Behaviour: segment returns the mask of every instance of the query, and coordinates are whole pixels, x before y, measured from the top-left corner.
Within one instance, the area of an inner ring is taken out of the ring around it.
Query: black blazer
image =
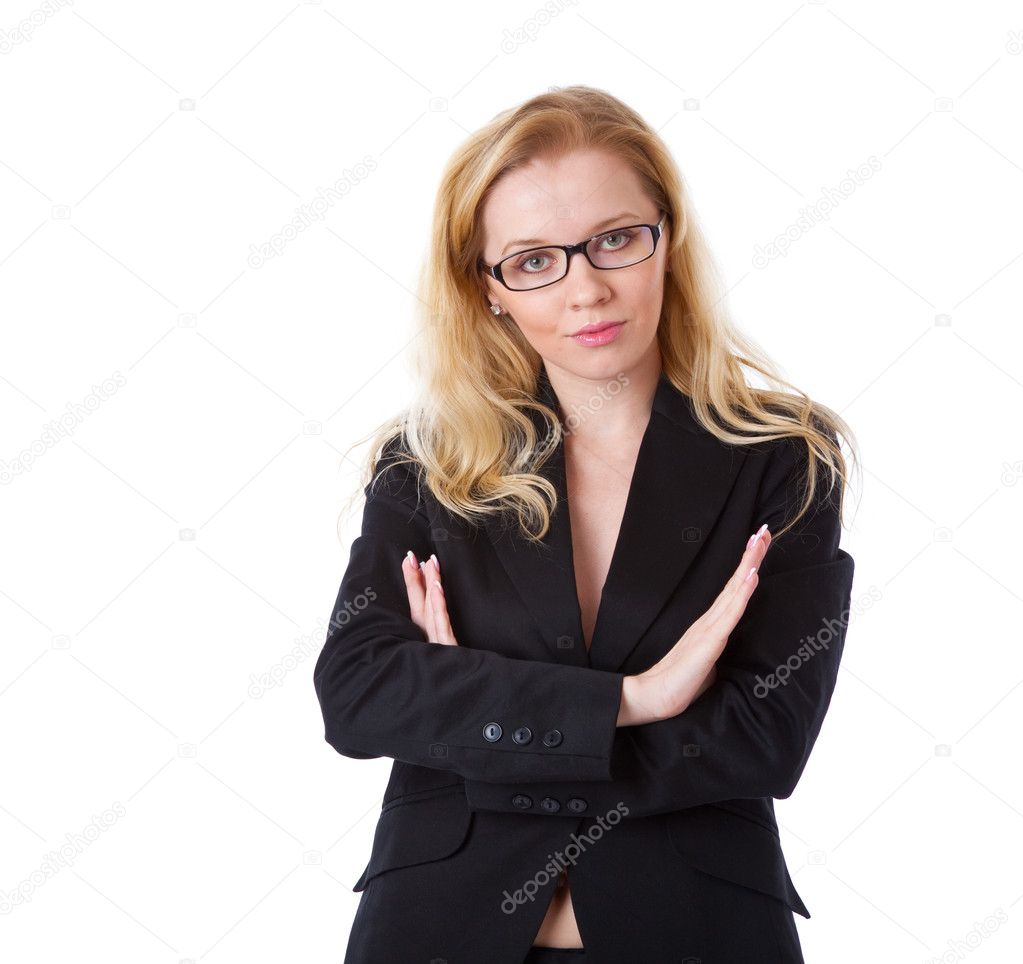
[[[826,496],[828,473],[820,471],[816,506],[768,550],[754,594],[718,663],[718,682],[682,713],[668,720],[617,729],[622,679],[654,665],[713,601],[735,569],[750,535],[765,521],[775,534],[796,510],[806,445],[784,440],[739,447],[722,443],[696,422],[690,400],[661,375],[639,453],[589,652],[584,644],[574,575],[562,445],[540,470],[560,496],[543,547],[530,546],[506,520],[475,529],[445,511],[409,469],[385,454],[385,474],[367,489],[361,532],[354,542],[313,678],[329,744],[350,759],[394,758],[368,864],[353,888],[363,893],[349,940],[347,964],[417,961],[453,964],[521,964],[546,912],[560,869],[566,865],[587,963],[683,961],[680,888],[695,875],[716,895],[766,897],[794,930],[791,912],[811,916],[790,879],[779,841],[772,800],[793,793],[822,725],[834,689],[847,627],[854,562],[839,546],[839,484]],[[421,559],[437,553],[457,647],[430,643],[411,619],[400,563],[409,548]],[[544,368],[537,396],[559,409]],[[767,954],[757,961],[802,959]]]

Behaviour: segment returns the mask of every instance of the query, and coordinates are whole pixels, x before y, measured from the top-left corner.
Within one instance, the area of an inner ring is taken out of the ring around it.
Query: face
[[[637,264],[611,270],[594,268],[581,252],[571,258],[567,275],[555,283],[533,290],[511,291],[490,275],[485,275],[490,304],[500,304],[507,313],[493,317],[496,324],[516,324],[530,345],[539,353],[549,371],[556,367],[581,378],[604,381],[648,363],[658,352],[656,334],[662,303],[668,244],[667,219],[653,255]],[[550,243],[571,244],[612,229],[639,223],[657,224],[661,215],[629,165],[611,153],[590,150],[570,152],[553,161],[536,161],[505,176],[493,190],[482,211],[484,237],[483,260],[490,266],[516,252]],[[581,339],[573,336],[583,325],[620,321],[613,338]],[[550,262],[522,258],[525,270],[541,270]],[[622,236],[610,236],[600,244],[607,250],[622,244]]]

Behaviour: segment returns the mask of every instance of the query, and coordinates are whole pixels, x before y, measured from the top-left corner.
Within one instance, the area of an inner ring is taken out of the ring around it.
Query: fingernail
[[[757,567],[752,567],[746,577],[744,581],[751,581],[753,574],[757,572]]]
[[[438,572],[440,571],[439,562],[435,554],[431,554],[430,558],[433,562]]]
[[[412,550],[408,550],[406,558],[411,562],[414,566],[418,564],[415,556]]]

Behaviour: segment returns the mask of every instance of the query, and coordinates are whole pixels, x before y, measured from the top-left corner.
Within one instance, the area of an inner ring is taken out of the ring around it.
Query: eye
[[[598,239],[600,245],[604,245],[604,243],[610,240],[613,242],[610,247],[603,250],[618,250],[624,247],[631,241],[633,236],[632,232],[625,230],[618,230],[603,235]],[[612,239],[619,239],[615,244]]]
[[[514,264],[514,269],[525,271],[525,273],[536,273],[543,270],[543,266],[531,268],[526,267],[531,262],[535,262],[551,258],[547,253],[536,253],[523,258]]]

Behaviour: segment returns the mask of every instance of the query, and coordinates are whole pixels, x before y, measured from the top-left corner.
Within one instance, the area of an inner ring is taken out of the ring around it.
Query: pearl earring
[[[498,315],[502,314],[504,309],[498,304],[494,304],[489,307],[493,314]]]

